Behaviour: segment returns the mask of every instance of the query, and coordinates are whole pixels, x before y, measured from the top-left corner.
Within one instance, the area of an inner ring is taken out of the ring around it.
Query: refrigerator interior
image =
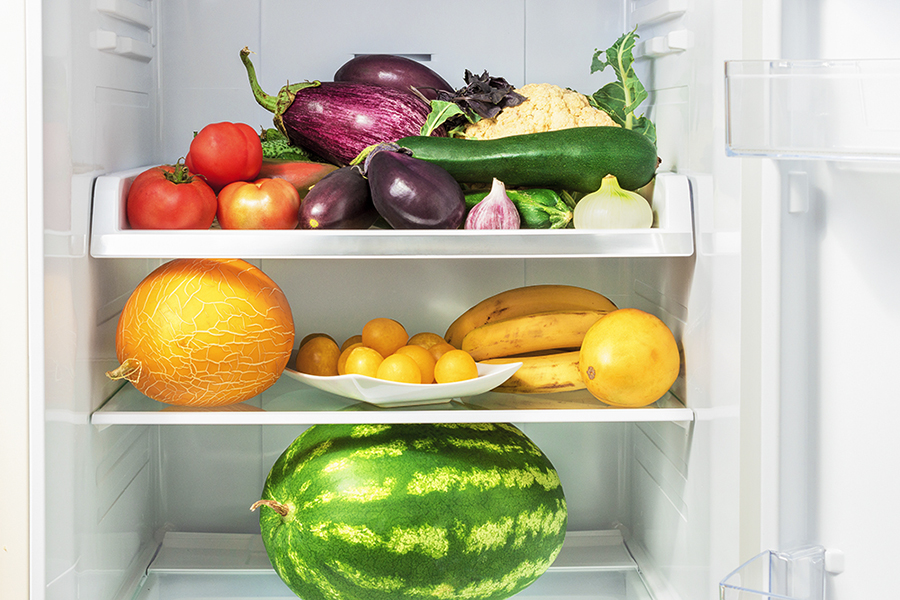
[[[44,153],[43,294],[43,379],[40,483],[31,494],[38,522],[32,577],[35,599],[291,598],[260,552],[257,516],[249,511],[276,456],[312,422],[501,420],[516,423],[543,449],[560,472],[569,505],[569,538],[558,562],[523,596],[545,598],[715,598],[719,579],[738,565],[741,295],[739,163],[724,156],[724,105],[721,65],[725,57],[741,57],[740,13],[707,0],[632,2],[507,0],[445,4],[413,1],[320,3],[255,0],[244,3],[110,0],[85,3],[43,1]],[[278,236],[252,235],[235,248],[279,283],[291,302],[298,337],[319,330],[344,340],[373,316],[391,316],[413,331],[442,331],[461,311],[495,292],[530,283],[568,283],[596,289],[618,304],[654,312],[673,330],[683,352],[684,368],[670,395],[648,409],[606,410],[575,394],[570,409],[544,409],[540,399],[516,398],[517,405],[372,411],[361,405],[347,407],[285,381],[239,409],[184,412],[145,402],[104,375],[116,365],[114,336],[118,315],[132,290],[146,274],[175,253],[203,257],[213,231],[169,237],[124,234],[124,251],[91,248],[104,199],[94,192],[101,178],[183,157],[193,132],[214,121],[243,121],[255,127],[269,126],[272,117],[255,104],[237,52],[248,45],[264,89],[274,92],[287,80],[330,79],[335,69],[356,53],[398,53],[424,61],[455,84],[466,69],[506,77],[513,85],[544,81],[591,93],[613,78],[610,72],[590,74],[590,56],[636,26],[641,37],[635,66],[651,97],[641,108],[657,123],[662,174],[681,186],[679,225],[687,224],[689,247],[671,252],[650,242],[602,252],[603,236],[565,238],[548,234],[512,241],[510,252],[479,250],[488,238],[388,236],[374,245],[366,232],[350,236],[368,247],[357,255],[316,257],[307,240],[298,256],[272,245]]]

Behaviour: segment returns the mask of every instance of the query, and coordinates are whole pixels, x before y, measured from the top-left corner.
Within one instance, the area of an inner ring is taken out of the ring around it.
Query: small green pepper
[[[522,228],[537,229],[554,229],[567,228],[573,217],[573,211],[554,190],[536,188],[534,189],[506,190],[507,195],[516,207],[520,215]],[[465,192],[465,202],[468,211],[489,194],[488,190]]]

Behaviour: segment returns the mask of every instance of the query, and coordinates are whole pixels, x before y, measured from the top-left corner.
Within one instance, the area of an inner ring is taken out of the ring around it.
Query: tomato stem
[[[171,171],[164,169],[163,172],[166,179],[170,182],[176,184],[192,183],[194,177],[184,163],[183,158],[179,158]]]

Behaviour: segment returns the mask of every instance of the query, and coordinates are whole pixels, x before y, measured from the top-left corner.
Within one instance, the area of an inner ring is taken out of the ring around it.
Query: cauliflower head
[[[493,139],[507,136],[587,126],[619,126],[606,112],[591,106],[586,95],[552,84],[539,83],[526,85],[515,90],[527,99],[515,106],[505,108],[493,119],[483,119],[466,127],[464,136],[479,139]]]

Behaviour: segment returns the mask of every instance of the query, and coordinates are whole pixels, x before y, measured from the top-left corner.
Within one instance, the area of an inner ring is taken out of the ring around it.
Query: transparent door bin
[[[785,552],[766,551],[749,560],[720,582],[720,600],[825,600],[825,551],[823,547],[816,546]]]
[[[725,64],[726,106],[726,143],[728,154],[736,156],[761,156],[777,158],[852,160],[900,160],[900,113],[896,109],[896,99],[900,93],[900,60],[873,60],[732,61]]]

